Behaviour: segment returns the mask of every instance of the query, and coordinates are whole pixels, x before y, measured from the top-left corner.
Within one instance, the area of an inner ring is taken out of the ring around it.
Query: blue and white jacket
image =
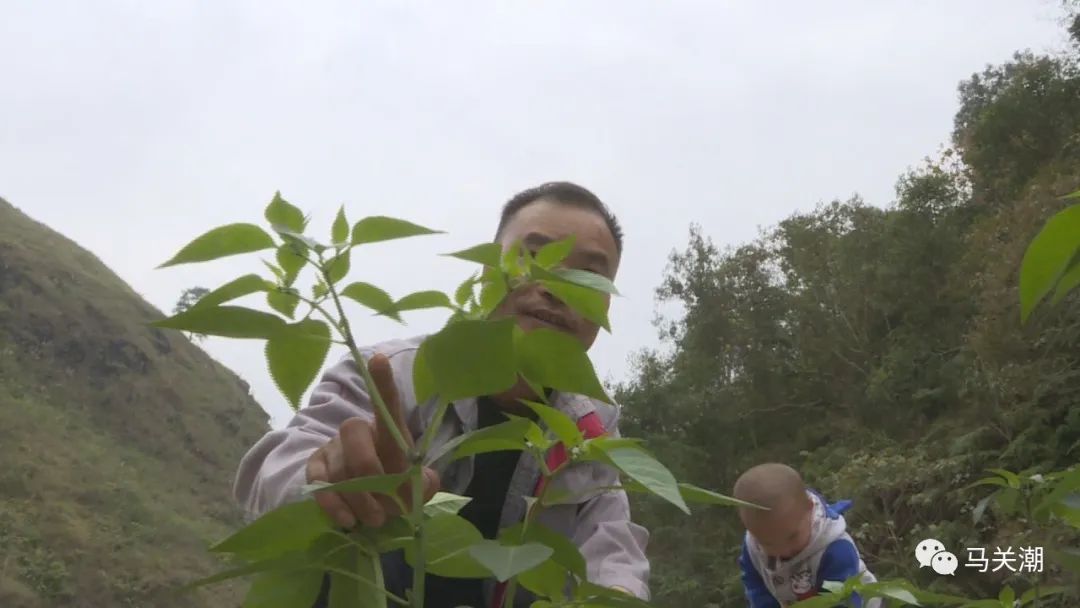
[[[851,501],[845,500],[829,505],[817,491],[808,490],[814,504],[811,539],[807,547],[797,555],[787,560],[771,558],[764,552],[750,533],[746,533],[739,562],[749,608],[782,608],[821,593],[825,581],[842,582],[859,573],[864,582],[875,582],[876,578],[866,567],[851,537],[846,531],[846,521],[841,514],[851,506]],[[848,605],[854,608],[880,608],[880,600],[875,598],[865,602],[853,595]]]

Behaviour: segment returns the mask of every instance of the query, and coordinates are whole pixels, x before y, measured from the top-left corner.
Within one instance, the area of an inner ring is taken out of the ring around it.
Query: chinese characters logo
[[[995,547],[991,557],[987,557],[987,547],[972,547],[967,549],[968,561],[962,565],[966,567],[977,568],[980,573],[995,572],[1006,569],[1012,572],[1029,572],[1034,573],[1043,571],[1043,547],[1020,547],[1016,549],[1010,546],[1006,548]],[[960,564],[957,555],[947,550],[942,542],[935,539],[925,539],[916,546],[915,557],[921,568],[929,567],[941,575],[954,575]]]

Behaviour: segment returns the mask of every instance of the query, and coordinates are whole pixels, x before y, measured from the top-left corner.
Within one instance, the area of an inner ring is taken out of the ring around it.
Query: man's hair
[[[623,236],[622,230],[615,216],[597,196],[585,188],[570,182],[561,181],[545,183],[518,193],[504,205],[495,237],[496,241],[500,238],[505,227],[517,212],[529,204],[541,200],[550,200],[557,203],[579,207],[593,211],[602,217],[614,239],[618,253],[621,257]]]

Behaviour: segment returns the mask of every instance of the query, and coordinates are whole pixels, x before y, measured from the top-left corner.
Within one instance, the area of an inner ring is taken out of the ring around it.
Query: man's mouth
[[[571,331],[569,324],[560,316],[547,310],[535,310],[522,313],[523,315],[539,321],[544,324],[559,330],[567,331]]]

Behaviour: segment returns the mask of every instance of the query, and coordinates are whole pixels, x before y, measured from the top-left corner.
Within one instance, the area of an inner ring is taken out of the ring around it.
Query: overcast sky
[[[343,202],[351,222],[371,214],[403,217],[449,233],[376,246],[354,253],[352,278],[376,283],[396,296],[420,289],[450,290],[473,269],[468,264],[434,256],[491,239],[500,205],[517,191],[550,180],[577,180],[608,202],[626,228],[626,251],[617,284],[626,296],[612,304],[613,335],[602,334],[591,353],[602,378],[626,378],[629,353],[656,344],[653,295],[671,250],[684,247],[692,221],[721,245],[736,245],[796,211],[857,193],[876,206],[892,203],[896,178],[949,139],[959,80],[1022,49],[1055,50],[1066,44],[1057,0],[1007,0],[774,2],[606,1],[482,2],[54,1],[0,1],[0,196],[92,251],[151,303],[168,312],[185,286],[215,286],[247,272],[263,270],[256,254],[193,266],[154,270],[188,241],[215,225],[259,220],[275,189],[310,214],[320,238]],[[265,370],[260,342],[211,339],[204,348],[249,381],[278,428],[292,415]],[[363,342],[433,331],[445,316],[440,313],[413,313],[407,327],[371,319],[358,307],[350,309]]]

